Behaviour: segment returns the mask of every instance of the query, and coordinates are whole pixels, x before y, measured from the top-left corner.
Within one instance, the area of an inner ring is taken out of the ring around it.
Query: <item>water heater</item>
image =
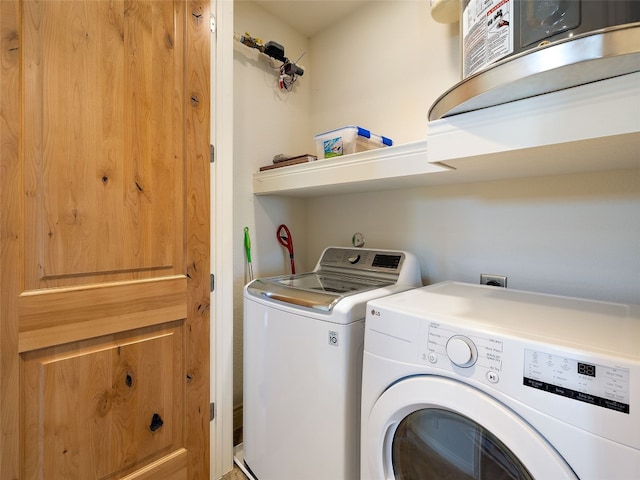
[[[561,40],[613,26],[640,22],[640,0],[462,0],[460,16],[460,24],[462,44],[462,73],[463,79],[503,59]]]

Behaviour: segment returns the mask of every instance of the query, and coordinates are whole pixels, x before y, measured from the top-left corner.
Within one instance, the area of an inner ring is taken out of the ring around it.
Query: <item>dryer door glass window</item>
[[[464,480],[533,480],[532,476],[518,459],[497,437],[480,425],[461,415],[447,410],[430,408],[415,411],[403,419],[396,430],[392,444],[392,458],[394,475],[396,480],[424,480],[437,479]]]

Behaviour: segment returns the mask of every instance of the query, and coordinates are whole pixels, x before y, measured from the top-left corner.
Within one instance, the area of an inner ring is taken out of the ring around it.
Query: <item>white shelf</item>
[[[261,172],[254,175],[254,193],[294,196],[314,196],[451,183],[461,183],[499,179],[631,168],[640,168],[640,73],[633,73],[609,79],[429,122],[428,140]]]
[[[426,175],[451,170],[445,166],[429,163],[427,157],[427,141],[420,141],[396,146],[386,147],[354,154],[269,170],[255,174],[253,178],[254,194],[275,194],[301,196],[311,196],[372,190],[383,188],[399,188],[413,182],[419,183],[419,179]]]

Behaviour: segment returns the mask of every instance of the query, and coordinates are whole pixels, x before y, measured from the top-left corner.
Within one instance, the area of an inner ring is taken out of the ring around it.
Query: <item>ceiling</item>
[[[307,37],[311,37],[330,26],[358,8],[362,6],[370,0],[253,0],[265,10],[283,21],[300,33]]]

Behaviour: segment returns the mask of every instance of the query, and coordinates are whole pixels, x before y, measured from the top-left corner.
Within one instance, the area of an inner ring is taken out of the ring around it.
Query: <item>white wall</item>
[[[640,303],[640,170],[633,170],[534,178],[421,188],[387,192],[345,195],[315,199],[308,202],[308,216],[315,219],[307,225],[307,254],[313,259],[329,244],[348,245],[353,231],[364,233],[369,247],[407,249],[419,257],[425,285],[449,279],[477,283],[482,272],[508,275],[508,288],[519,289],[613,301]]]
[[[267,55],[234,41],[234,243],[239,248],[234,249],[234,405],[242,403],[242,288],[248,281],[243,244],[244,227],[249,226],[254,276],[271,276],[288,272],[289,261],[284,249],[277,242],[275,232],[279,224],[286,223],[291,230],[296,251],[306,243],[305,206],[303,202],[293,202],[273,197],[257,199],[252,195],[252,175],[260,167],[271,163],[274,155],[281,153],[292,155],[306,153],[309,148],[309,104],[310,92],[306,74],[295,84],[292,93],[282,92],[278,86],[278,72],[272,68]],[[253,2],[235,0],[234,5],[234,31],[240,34],[247,32],[264,41],[275,41],[285,47],[285,55],[294,60],[309,49],[309,40],[269,14]],[[295,265],[301,269],[307,268],[301,254]]]
[[[326,245],[349,245],[353,233],[359,231],[365,235],[369,247],[408,249],[421,258],[424,283],[452,280],[478,282],[480,273],[507,274],[509,287],[613,301],[640,303],[640,170],[626,171],[523,179],[323,197],[307,201],[306,247],[307,263],[313,263]],[[425,138],[427,109],[442,93],[460,80],[458,25],[440,25],[430,18],[428,1],[383,1],[369,3],[367,7],[311,39],[312,95],[311,99],[312,129],[320,131],[351,123],[359,124],[404,143]]]
[[[241,245],[243,225],[251,227],[256,275],[267,276],[288,272],[288,265],[274,234],[278,223],[286,222],[293,232],[299,269],[312,269],[322,249],[329,245],[349,245],[353,232],[364,232],[368,247],[408,249],[420,258],[425,284],[450,279],[477,283],[481,272],[508,275],[509,287],[613,301],[640,303],[640,170],[534,178],[343,195],[304,200],[270,196],[254,197],[251,193],[251,175],[278,153],[302,153],[313,147],[313,134],[353,123],[394,139],[397,144],[424,139],[427,131],[427,111],[436,98],[460,79],[457,25],[439,25],[430,19],[427,0],[370,2],[355,13],[310,39],[303,38],[250,2],[236,2],[235,29],[283,44],[290,59],[308,49],[303,62],[307,68],[294,93],[284,97],[274,89],[275,80],[258,53],[238,44],[235,53],[235,200],[237,245]],[[236,267],[235,362],[234,401],[241,402],[241,348],[242,304],[240,288],[245,280],[241,255],[234,259]]]
[[[460,62],[458,24],[447,25],[439,24],[431,19],[428,0],[388,0],[367,2],[353,14],[311,39],[310,66],[312,94],[311,99],[311,119],[312,135],[348,125],[358,125],[390,138],[398,145],[426,138],[428,108],[439,96],[460,80]]]

